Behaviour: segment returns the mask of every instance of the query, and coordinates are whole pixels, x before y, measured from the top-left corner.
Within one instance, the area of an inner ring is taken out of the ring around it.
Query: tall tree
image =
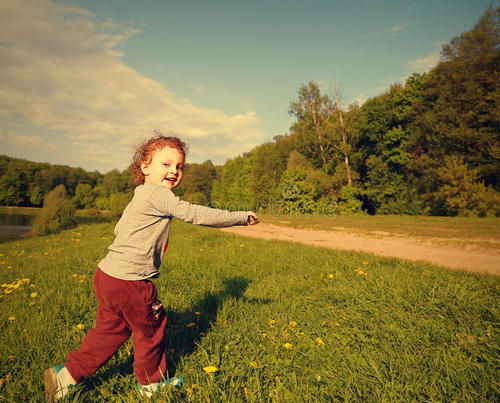
[[[298,100],[290,104],[289,113],[297,118],[297,122],[291,128],[298,138],[298,151],[310,158],[315,166],[320,167],[328,174],[331,158],[342,158],[345,164],[348,185],[352,184],[351,167],[349,157],[351,147],[352,135],[350,121],[346,121],[345,115],[340,103],[340,89],[335,87],[335,102],[327,95],[322,95],[316,82],[312,81],[307,85],[302,86],[298,92]],[[351,109],[356,109],[358,105],[353,105]]]

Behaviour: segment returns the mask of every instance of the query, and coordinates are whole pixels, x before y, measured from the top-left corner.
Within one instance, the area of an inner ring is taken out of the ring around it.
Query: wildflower
[[[286,349],[288,349],[292,348],[292,344],[290,343],[286,343],[282,346]]]
[[[369,263],[367,261],[363,261],[363,265],[368,265]]]
[[[29,303],[29,306],[34,306],[35,305],[35,301],[34,303],[33,301]]]
[[[36,298],[38,295],[38,293],[36,292],[32,292],[30,295],[31,298]]]
[[[255,368],[257,367],[257,363],[252,361],[251,363],[250,361],[250,367],[251,365],[254,369]]]
[[[200,252],[204,251],[203,250],[203,248],[200,248]]]
[[[81,330],[84,330],[85,329],[85,325],[81,323],[76,326],[76,327]]]
[[[13,293],[12,292],[12,290],[8,289],[4,290],[4,293],[7,294]]]
[[[200,312],[195,312],[195,315],[199,316],[200,314]]]
[[[10,361],[14,361],[15,357],[14,355],[9,355],[8,358]]]
[[[13,316],[11,316],[7,319],[10,321],[14,321],[16,318]]]
[[[269,320],[270,325],[272,325],[276,324],[276,321],[272,319]]]
[[[334,277],[334,275],[333,274],[329,274],[328,277],[329,279],[333,279]]]
[[[188,324],[187,325],[188,328],[191,327],[195,326],[195,323],[192,322]]]
[[[202,369],[208,374],[211,374],[217,372],[218,370],[218,368],[214,366],[207,366]]]
[[[316,342],[318,345],[319,346],[323,346],[325,344],[323,340],[319,337],[317,339],[316,337]]]
[[[290,321],[289,324],[291,327],[295,327],[297,324],[298,323],[294,321]]]

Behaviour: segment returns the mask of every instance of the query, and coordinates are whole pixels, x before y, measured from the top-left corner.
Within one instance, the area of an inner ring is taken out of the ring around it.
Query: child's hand
[[[255,225],[259,223],[259,221],[257,215],[252,211],[251,210],[248,214],[247,225]]]

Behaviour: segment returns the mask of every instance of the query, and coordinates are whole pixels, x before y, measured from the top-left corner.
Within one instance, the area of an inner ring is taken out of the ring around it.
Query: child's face
[[[149,163],[142,162],[141,169],[145,177],[145,183],[150,183],[165,186],[172,189],[179,185],[182,179],[185,159],[184,154],[178,149],[167,147],[156,151],[153,155]]]

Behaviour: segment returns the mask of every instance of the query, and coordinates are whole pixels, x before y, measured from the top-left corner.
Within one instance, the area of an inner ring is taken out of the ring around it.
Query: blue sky
[[[293,119],[288,113],[289,103],[296,99],[297,89],[312,80],[317,81],[324,92],[331,94],[335,85],[340,86],[344,105],[357,101],[361,103],[385,91],[392,83],[402,82],[414,72],[427,71],[437,63],[442,45],[471,28],[492,1],[478,0],[327,0],[295,1],[144,0],[37,0],[0,0],[0,153],[31,160],[70,165],[104,173],[112,169],[124,170],[129,163],[133,146],[151,135],[154,129],[179,136],[190,143],[189,161],[222,163],[288,131]]]

